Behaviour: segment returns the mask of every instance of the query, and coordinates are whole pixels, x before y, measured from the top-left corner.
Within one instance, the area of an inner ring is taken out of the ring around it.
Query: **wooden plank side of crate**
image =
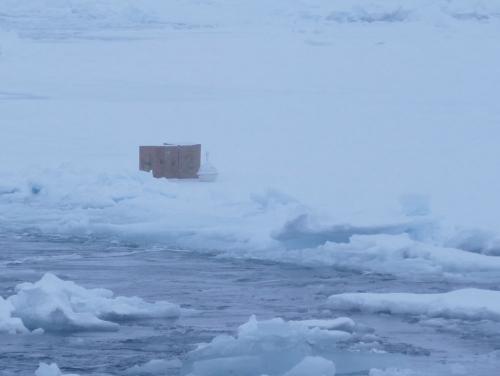
[[[199,176],[197,174],[200,168],[201,162],[201,147],[200,143],[195,145],[185,145],[179,146],[179,173],[178,177],[182,179],[188,178],[196,178]]]
[[[139,169],[142,171],[153,172],[154,178],[165,178],[192,179],[197,178],[197,174],[200,168],[201,162],[201,144],[187,145],[182,145],[170,144],[159,146],[140,146],[139,151]]]

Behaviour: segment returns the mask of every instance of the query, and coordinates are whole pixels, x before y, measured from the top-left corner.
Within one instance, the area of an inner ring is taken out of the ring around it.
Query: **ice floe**
[[[312,376],[310,375],[319,376],[335,376],[335,364],[331,361],[321,357],[315,356],[307,356],[290,370],[286,372],[283,376]]]
[[[371,369],[369,373],[369,376],[424,376],[423,374],[415,372],[415,371],[407,369],[393,368],[389,368],[385,369]]]
[[[500,291],[485,290],[469,288],[443,293],[424,294],[402,293],[351,293],[334,295],[328,298],[328,303],[331,308],[337,310],[360,310],[370,312],[376,312],[400,315],[409,315],[429,317],[470,320],[489,320],[500,321]]]
[[[366,346],[365,350],[371,351],[369,343],[376,337],[372,334],[366,334],[369,330],[358,326],[353,320],[347,317],[341,317],[333,319],[315,319],[296,321],[287,321],[277,318],[260,321],[253,315],[249,321],[239,327],[235,336],[227,335],[219,335],[210,342],[201,344],[182,359],[154,359],[144,364],[132,366],[125,371],[126,375],[146,376],[151,375],[163,375],[167,373],[195,376],[245,375],[302,376],[334,376],[336,369],[334,361],[328,357],[336,350],[347,346],[355,352],[362,351],[354,345],[363,342]]]
[[[4,300],[0,297],[0,330],[7,332],[47,331],[58,332],[62,331],[109,330],[118,330],[119,322],[123,320],[157,318],[177,318],[180,314],[181,310],[178,305],[164,301],[151,303],[137,297],[114,296],[112,291],[105,289],[87,289],[78,285],[71,281],[62,280],[48,272],[38,281],[34,283],[22,283],[16,287],[17,293]]]
[[[28,331],[24,325],[21,319],[16,317],[11,317],[14,310],[14,307],[11,302],[0,297],[0,333],[7,333],[11,334],[22,333],[27,333]]]
[[[157,359],[153,359],[141,365],[135,365],[124,371],[124,375],[137,376],[163,375],[165,375],[168,370],[181,368],[182,363],[177,359],[171,360]]]
[[[431,236],[435,230],[436,224],[428,220],[416,220],[410,217],[400,222],[375,225],[358,225],[346,223],[342,224],[334,224],[330,225],[321,223],[314,223],[308,214],[303,214],[289,221],[280,229],[274,232],[273,237],[277,240],[286,245],[288,249],[307,248],[311,248],[325,244],[329,242],[336,243],[349,243],[354,236],[369,235],[397,235],[406,234],[413,239],[419,239]]]
[[[313,248],[281,250],[274,250],[266,253],[254,251],[241,253],[243,257],[250,257],[310,265],[326,265],[364,272],[375,272],[395,275],[405,278],[418,278],[422,275],[434,275],[454,278],[467,279],[473,275],[468,273],[487,273],[500,271],[500,258],[466,251],[459,249],[436,245],[431,242],[413,240],[408,234],[393,235],[383,234],[375,235],[353,235],[347,243],[330,242]],[[230,252],[234,257],[239,255],[235,252]]]
[[[201,345],[195,350],[188,354],[184,369],[189,374],[193,376],[202,376],[228,374],[249,375],[259,375],[263,374],[276,375],[320,375],[331,376],[335,374],[335,367],[332,361],[323,358],[324,354],[336,348],[339,343],[349,340],[353,334],[336,328],[351,328],[351,321],[344,319],[333,321],[324,320],[314,321],[288,321],[278,318],[261,321],[252,316],[249,321],[239,327],[235,336],[221,335],[217,337],[209,343]]]
[[[47,364],[45,363],[40,363],[40,364],[36,371],[35,372],[35,376],[79,376],[76,374],[63,374],[56,363]]]
[[[289,321],[292,323],[298,323],[299,325],[303,325],[309,328],[317,328],[329,330],[338,330],[346,332],[351,333],[355,330],[356,324],[351,318],[345,317],[341,317],[334,319],[313,319],[297,321]]]

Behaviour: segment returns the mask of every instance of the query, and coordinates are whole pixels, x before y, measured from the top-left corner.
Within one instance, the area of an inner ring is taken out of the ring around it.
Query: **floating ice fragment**
[[[63,374],[56,363],[48,364],[44,363],[40,363],[39,367],[38,368],[35,372],[35,376],[79,376],[76,374]]]
[[[181,368],[182,364],[178,359],[170,360],[157,359],[153,359],[144,364],[140,365],[136,365],[127,369],[125,372],[126,375],[135,376],[163,375],[170,369]]]
[[[270,375],[297,376],[301,375],[316,376],[331,376],[335,374],[335,368],[332,361],[320,357],[335,349],[338,343],[351,339],[350,333],[335,329],[348,324],[347,319],[330,320],[286,321],[280,318],[260,321],[253,316],[247,322],[239,327],[235,336],[223,335],[218,336],[209,343],[200,345],[197,349],[188,354],[184,372],[192,376],[215,376],[235,374],[241,376]]]
[[[290,322],[296,322],[304,325],[311,328],[318,328],[332,330],[338,330],[350,333],[352,333],[356,325],[354,321],[350,318],[346,317],[340,317],[335,319],[321,319],[323,320],[314,319],[310,320],[292,321]]]
[[[353,293],[334,295],[329,298],[328,303],[332,309],[361,310],[371,312],[382,312],[405,315],[420,315],[428,317],[438,317],[455,319],[476,320],[488,319],[489,320],[500,321],[500,291],[486,290],[469,288],[445,293],[427,294],[399,293]]]
[[[295,366],[289,371],[284,374],[284,376],[335,376],[335,365],[332,361],[319,357],[308,356],[303,359],[300,363]]]
[[[71,281],[65,281],[48,272],[36,283],[23,283],[17,286],[17,294],[8,298],[4,305],[10,308],[12,316],[24,324],[30,330],[41,328],[45,331],[117,330],[119,326],[116,322],[124,319],[163,318],[177,318],[180,314],[180,306],[164,301],[149,303],[137,297],[115,297],[112,291],[104,289],[87,289],[80,286]]]
[[[13,305],[8,300],[4,300],[1,296],[0,298],[0,333],[16,334],[19,333],[27,333],[28,329],[24,326],[22,320],[16,317],[12,317],[12,313],[14,309]]]

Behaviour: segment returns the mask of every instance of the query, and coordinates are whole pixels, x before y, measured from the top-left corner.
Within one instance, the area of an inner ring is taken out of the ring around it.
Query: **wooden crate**
[[[152,172],[155,178],[168,178],[187,179],[198,178],[197,174],[200,168],[201,162],[201,144],[182,145],[176,144],[166,144],[161,146],[139,146],[139,169],[143,171]]]

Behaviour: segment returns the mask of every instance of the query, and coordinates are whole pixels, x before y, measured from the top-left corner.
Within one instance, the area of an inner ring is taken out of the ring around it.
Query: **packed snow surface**
[[[78,285],[71,281],[63,281],[51,273],[47,273],[38,281],[34,283],[22,283],[16,287],[17,293],[4,300],[0,297],[0,330],[10,333],[38,330],[58,332],[96,330],[118,330],[120,320],[142,319],[159,317],[166,318],[177,318],[180,313],[180,307],[174,304],[163,301],[152,303],[147,302],[137,297],[115,297],[112,291],[100,288],[94,289],[87,289]]]
[[[373,293],[355,293],[332,295],[327,302],[332,309],[353,310],[361,310],[371,312],[380,312],[396,314],[436,317],[471,320],[489,320],[500,321],[500,291],[496,291],[476,289],[463,289],[446,293],[426,294],[394,293],[377,294]]]

